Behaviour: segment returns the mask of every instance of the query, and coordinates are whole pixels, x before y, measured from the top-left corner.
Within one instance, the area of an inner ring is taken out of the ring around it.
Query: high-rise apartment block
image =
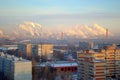
[[[17,58],[17,57],[2,53],[0,53],[0,80],[32,80],[32,62],[31,61],[20,58]]]
[[[36,45],[37,44],[33,45],[32,51],[33,53],[32,54],[36,56],[46,56],[47,58],[51,57],[51,56],[53,52],[53,44],[38,44]]]
[[[120,78],[120,49],[114,45],[110,46],[108,46],[103,49],[89,50],[82,51],[79,53],[78,54],[78,78],[81,80],[104,80],[115,79],[119,80],[117,79]]]
[[[105,65],[104,56],[106,56],[102,53],[92,53],[92,51],[88,50],[90,51],[86,51],[86,52],[82,54],[83,53],[79,54],[78,63],[78,78],[81,80],[105,80],[105,71],[104,73],[105,69]]]
[[[19,52],[20,56],[25,57],[23,58],[31,59],[32,53],[32,44],[28,43],[25,44],[24,42],[23,44],[19,44],[18,47],[18,48],[20,52],[20,54]]]
[[[19,43],[18,48],[20,52],[19,54],[23,56],[22,57],[29,59],[33,58],[32,57],[32,56],[36,57],[41,56],[47,56],[45,57],[50,58],[52,56],[53,50],[53,44],[48,44],[44,43],[38,44],[32,44],[29,43],[25,44],[20,44]]]

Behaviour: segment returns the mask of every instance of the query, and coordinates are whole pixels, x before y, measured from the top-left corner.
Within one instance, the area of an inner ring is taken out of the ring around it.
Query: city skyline
[[[14,0],[11,1],[7,0],[3,0],[5,1],[0,1],[0,33],[3,34],[7,34],[11,33],[7,31],[11,30],[11,32],[15,31],[15,29],[19,27],[19,25],[23,24],[25,21],[29,21],[37,23],[41,25],[42,25],[43,28],[52,29],[56,28],[69,29],[72,27],[74,27],[76,24],[83,25],[93,26],[93,24],[97,24],[101,26],[105,29],[107,28],[111,32],[115,35],[119,35],[119,29],[120,22],[119,24],[120,18],[119,12],[120,13],[119,7],[120,7],[119,3],[120,1],[116,0],[91,0],[93,1],[85,0],[65,0],[67,1],[61,0],[29,0],[31,1],[26,0],[22,0],[18,1]]]

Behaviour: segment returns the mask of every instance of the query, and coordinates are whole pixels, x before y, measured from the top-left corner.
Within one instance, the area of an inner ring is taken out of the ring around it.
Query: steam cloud
[[[91,27],[87,25],[80,25],[78,24],[73,27],[65,31],[64,32],[65,35],[74,37],[79,38],[97,38],[101,37],[104,38],[106,34],[106,29],[97,24],[95,24]],[[108,32],[109,34],[109,36],[113,36],[112,33]]]
[[[19,33],[20,31],[24,33],[24,35],[35,36],[40,36],[41,32],[41,25],[40,24],[28,21],[23,22],[25,23],[19,25],[19,31],[20,29]],[[14,33],[19,34],[17,32]]]
[[[3,32],[4,31],[0,30],[0,37],[3,36]]]
[[[65,39],[70,38],[105,38],[106,33],[106,29],[101,26],[97,24],[93,24],[93,26],[84,25],[80,25],[78,24],[72,27],[56,27],[52,29],[48,28],[50,27],[45,27],[37,23],[35,23],[30,21],[26,21],[21,24],[19,25],[18,26],[15,30],[14,28],[13,35],[15,35],[17,37],[22,38],[20,37],[34,38],[32,37],[37,38],[42,38],[40,37],[47,39],[51,38],[56,39],[67,38]],[[108,32],[109,34],[109,36],[113,36],[112,33]],[[0,35],[3,35],[3,33],[4,32],[0,31]]]

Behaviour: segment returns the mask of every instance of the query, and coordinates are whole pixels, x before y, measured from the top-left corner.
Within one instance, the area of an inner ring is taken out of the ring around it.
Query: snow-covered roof
[[[4,45],[0,47],[1,50],[7,50],[18,49],[17,45]]]
[[[77,63],[73,62],[75,63],[60,63],[54,64],[53,62],[52,66],[55,67],[69,67],[74,66],[78,66]]]
[[[49,62],[40,64],[40,66],[44,67],[44,66],[48,65],[54,67],[69,67],[74,66],[72,67],[77,66],[78,66],[77,62],[64,61],[55,61],[53,62]]]
[[[8,60],[10,60],[14,62],[29,62],[29,60],[23,59],[21,56],[20,58],[16,57],[13,55],[5,54],[2,52],[0,52],[0,57],[2,57]]]

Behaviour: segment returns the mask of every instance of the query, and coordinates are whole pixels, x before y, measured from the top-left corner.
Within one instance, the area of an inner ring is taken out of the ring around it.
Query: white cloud
[[[28,21],[23,22],[25,23],[19,25],[19,31],[23,32],[25,34],[23,35],[30,36],[36,36],[34,35],[39,36],[41,33],[41,25],[40,24]]]
[[[80,25],[78,24],[74,26],[73,27],[68,29],[65,31],[64,30],[64,34],[67,34],[68,36],[80,38],[101,38],[99,37],[105,38],[106,33],[106,29],[101,26],[97,24],[94,24],[92,27],[87,25]],[[113,36],[112,33],[109,32],[109,36]],[[62,29],[61,30],[62,32]]]
[[[37,37],[42,38],[40,37],[47,39],[52,38],[57,39],[61,39],[62,37],[62,36],[67,39],[68,37],[73,38],[101,38],[99,37],[105,38],[106,30],[106,29],[97,24],[93,24],[93,26],[84,25],[80,25],[78,24],[72,27],[66,27],[60,26],[52,28],[46,27],[42,27],[40,24],[28,21],[26,21],[24,22],[17,27],[19,27],[18,29],[16,28],[17,29],[13,32],[15,36],[26,37],[31,37],[31,38],[35,37],[33,38]],[[109,36],[112,36],[112,33],[109,32]],[[41,31],[42,28],[42,32]],[[62,33],[64,34],[61,34]],[[42,37],[41,35],[42,34]]]
[[[0,37],[3,36],[3,32],[4,31],[0,30]]]

